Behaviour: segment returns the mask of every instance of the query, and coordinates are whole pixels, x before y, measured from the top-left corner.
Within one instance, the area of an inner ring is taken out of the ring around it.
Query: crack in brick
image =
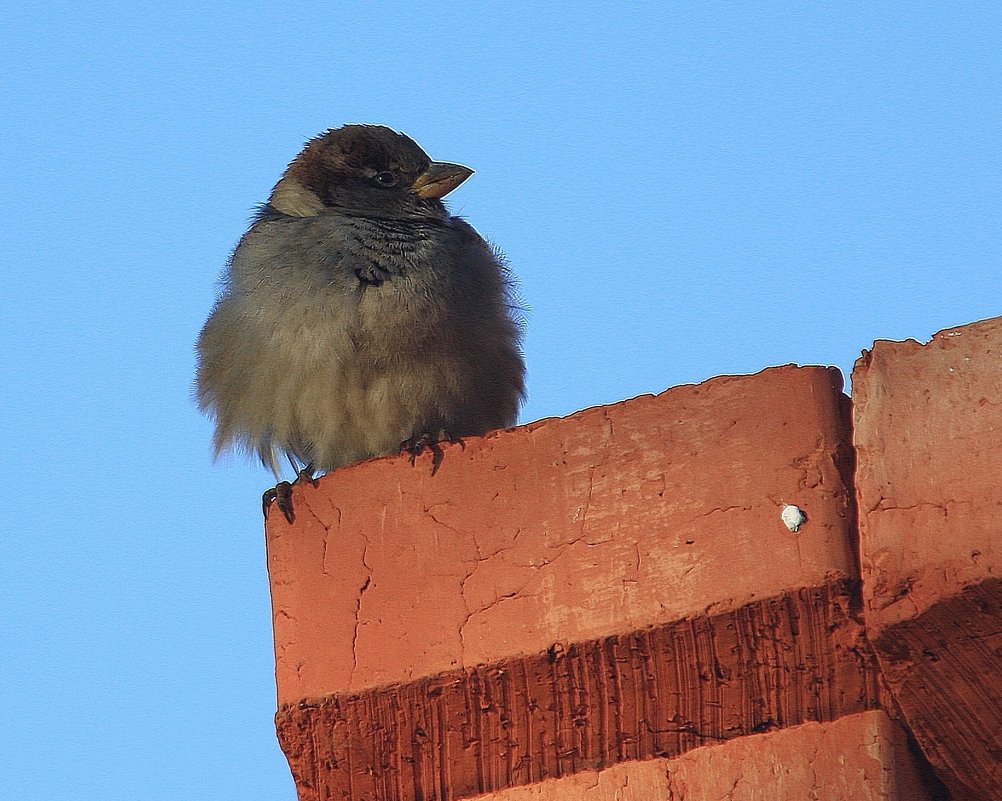
[[[367,560],[370,541],[362,530],[357,533],[364,543],[360,561],[364,570],[364,578],[357,591],[355,607],[353,611],[353,624],[351,650],[352,656],[352,665],[349,675],[349,686],[352,686],[357,665],[357,644],[361,618],[362,597],[371,584],[373,571]],[[342,524],[343,512],[328,496],[327,500],[334,513],[334,519],[328,523],[314,510],[307,499],[304,497],[301,504],[317,522],[324,531],[322,540],[323,548],[321,564],[321,573],[331,580],[339,580],[340,576],[331,573],[328,569],[328,555],[332,536],[336,536]],[[302,666],[300,663],[296,669],[298,675]]]
[[[323,551],[321,565],[321,569],[324,575],[334,578],[327,570],[327,560],[329,540],[331,533],[331,529],[340,527],[342,513],[339,507],[335,506],[332,501],[328,501],[336,513],[336,520],[331,523],[326,523],[312,508],[308,502],[304,499],[304,504],[314,518],[324,530],[323,545]]]
[[[373,572],[366,559],[370,543],[364,532],[358,532],[364,543],[360,561],[365,569],[365,577],[357,592],[356,603],[353,613],[354,617],[353,624],[351,649],[352,657],[352,665],[349,675],[348,687],[353,686],[355,673],[358,661],[357,646],[361,617],[361,612],[363,597],[365,593],[371,585]]]
[[[748,512],[753,508],[747,505],[732,505],[725,507],[716,507],[705,512],[699,514],[692,518],[690,522],[694,523],[699,520],[714,514],[727,513],[736,510]]]
[[[583,534],[592,502],[594,486],[595,474],[598,468],[597,466],[589,467],[587,495],[584,504],[583,510],[579,506],[575,513],[575,521],[580,523],[579,529]]]
[[[545,546],[549,550],[557,551],[551,558],[544,557],[539,561],[530,561],[518,563],[511,563],[513,567],[527,569],[531,571],[515,589],[499,594],[495,591],[494,596],[490,601],[475,608],[471,607],[466,592],[467,582],[481,567],[499,554],[514,548],[515,540],[523,531],[519,528],[510,546],[503,547],[485,557],[480,556],[478,545],[478,560],[459,580],[461,598],[467,612],[459,627],[459,634],[462,664],[466,665],[466,641],[465,632],[472,619],[478,615],[482,615],[494,609],[504,602],[523,598],[525,589],[537,579],[540,570],[553,564],[567,554],[573,546],[583,543],[586,547],[593,547],[611,541],[613,537],[593,542],[588,541],[584,533],[567,541]],[[637,546],[637,566],[638,571],[640,562],[639,546]]]
[[[305,495],[297,505],[299,508],[299,513],[304,508],[308,511],[311,517],[318,522],[325,531],[329,531],[329,527],[321,518],[312,507],[308,499]]]
[[[896,511],[912,511],[917,509],[926,508],[935,509],[940,511],[944,517],[949,517],[949,513],[950,507],[957,506],[970,506],[974,502],[968,501],[947,500],[940,502],[925,501],[907,505],[893,505],[889,503],[891,499],[881,495],[877,502],[871,506],[867,511],[868,515],[875,512]]]

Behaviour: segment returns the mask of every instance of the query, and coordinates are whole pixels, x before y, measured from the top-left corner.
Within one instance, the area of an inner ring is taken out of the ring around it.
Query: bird
[[[521,349],[522,312],[509,264],[466,220],[449,212],[441,199],[470,177],[474,170],[460,164],[433,161],[411,137],[383,125],[347,124],[312,137],[286,169],[228,259],[217,300],[198,338],[195,394],[200,410],[215,419],[214,456],[231,449],[256,455],[280,483],[264,497],[265,516],[275,499],[290,523],[295,520],[290,483],[282,480],[281,457],[285,455],[300,480],[369,458],[410,451],[412,459],[427,446],[441,459],[438,443],[514,426],[525,392],[525,365]]]

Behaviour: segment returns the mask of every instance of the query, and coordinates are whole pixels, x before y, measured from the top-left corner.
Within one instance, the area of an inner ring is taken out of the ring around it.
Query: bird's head
[[[472,175],[473,170],[461,165],[434,161],[410,138],[387,127],[370,125],[347,125],[327,132],[309,141],[303,150],[289,166],[271,194],[268,205],[282,214],[303,217],[315,216],[331,209],[344,213],[387,218],[408,217],[441,218],[447,215],[440,199]]]

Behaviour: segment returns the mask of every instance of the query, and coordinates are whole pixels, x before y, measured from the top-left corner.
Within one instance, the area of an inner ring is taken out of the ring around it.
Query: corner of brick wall
[[[858,551],[851,410],[836,369],[780,367],[751,376],[722,377],[444,447],[444,460],[434,476],[428,460],[377,459],[338,471],[294,490],[295,525],[272,513],[266,525],[274,613],[279,735],[302,798],[390,799],[533,798],[703,799],[741,779],[751,790],[771,781],[769,799],[804,798],[810,781],[823,782],[829,799],[922,799],[935,797],[896,714],[886,693],[864,624],[873,625],[883,591],[873,588],[873,549]],[[868,412],[854,414],[862,483],[873,462],[863,444],[881,414],[878,401],[894,395],[893,388],[875,389],[877,347],[855,384],[870,388]],[[808,521],[794,533],[779,518],[787,503],[803,509]],[[860,506],[871,515],[872,497],[859,487]],[[859,558],[869,584],[860,595]],[[985,586],[973,572],[965,588]]]

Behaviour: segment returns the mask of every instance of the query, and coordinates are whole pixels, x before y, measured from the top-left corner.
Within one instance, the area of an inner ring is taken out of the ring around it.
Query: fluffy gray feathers
[[[280,455],[325,471],[372,456],[396,453],[409,438],[476,435],[514,424],[524,390],[524,370],[508,272],[502,260],[464,220],[450,216],[439,199],[471,173],[463,167],[432,162],[410,138],[379,126],[345,126],[312,140],[287,170],[229,262],[221,295],[198,340],[197,395],[201,409],[216,418],[215,451],[234,446],[253,452],[280,478]]]

